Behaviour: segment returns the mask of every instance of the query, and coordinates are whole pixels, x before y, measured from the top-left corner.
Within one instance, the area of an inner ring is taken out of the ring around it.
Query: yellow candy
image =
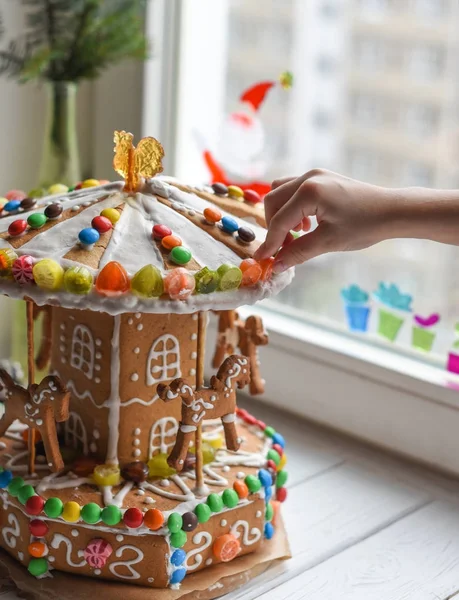
[[[168,455],[164,453],[159,453],[153,457],[148,461],[149,473],[150,477],[155,477],[166,478],[176,474],[176,471],[167,464],[167,459]]]
[[[59,263],[52,259],[42,259],[35,264],[33,268],[33,274],[36,284],[43,289],[51,290],[56,290],[62,287],[64,276],[64,270]]]
[[[112,225],[114,225],[120,218],[120,212],[117,210],[113,208],[107,208],[103,210],[100,212],[101,216],[105,217],[111,221]]]
[[[81,185],[81,188],[86,188],[98,186],[100,185],[99,181],[95,179],[88,179],[84,181],[83,181]]]
[[[8,201],[8,199],[3,197],[0,197],[0,207],[3,207]]]
[[[73,523],[78,521],[80,517],[81,507],[77,502],[73,501],[69,501],[64,504],[62,515],[61,514],[62,518],[67,522]]]
[[[102,464],[104,465],[97,465],[94,470],[93,475],[93,479],[96,484],[102,486],[111,486],[118,485],[121,480],[119,467],[116,465]]]
[[[67,193],[69,188],[65,184],[57,183],[52,185],[51,185],[48,190],[49,195],[59,194],[63,194]]]
[[[230,197],[239,199],[244,197],[244,193],[242,189],[239,187],[234,185],[230,185],[229,187],[228,185],[228,194]]]
[[[287,463],[287,457],[285,453],[284,453],[281,458],[279,463],[277,467],[278,472],[279,471],[283,470]]]
[[[207,434],[203,434],[203,438],[204,442],[214,449],[217,450],[223,447],[223,436],[220,434],[215,432],[213,433]]]

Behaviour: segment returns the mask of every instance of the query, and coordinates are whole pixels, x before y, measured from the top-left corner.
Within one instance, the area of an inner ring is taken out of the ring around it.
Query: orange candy
[[[169,250],[171,250],[175,247],[180,246],[182,245],[182,241],[178,236],[174,235],[169,235],[162,238],[161,243],[163,247]]]
[[[249,490],[246,484],[242,481],[235,481],[233,485],[233,487],[240,499],[244,499],[248,497],[249,493]]]
[[[256,285],[262,276],[262,268],[258,262],[254,258],[250,258],[242,261],[240,265],[240,269],[243,274],[241,285],[246,287]]]
[[[281,502],[280,502],[276,500],[272,500],[271,503],[273,510],[273,516],[271,522],[273,526],[277,526],[280,515],[281,506]]]
[[[206,221],[211,224],[214,224],[220,221],[222,217],[222,214],[218,210],[214,208],[209,207],[205,209],[204,210],[203,214]]]
[[[261,280],[264,281],[268,281],[272,276],[273,266],[275,261],[276,260],[272,257],[264,259],[263,259],[259,261],[259,265],[261,266],[262,270]]]
[[[212,548],[213,552],[217,559],[221,560],[223,562],[228,562],[232,560],[239,554],[240,550],[240,542],[233,534],[229,533],[218,537],[215,541]]]
[[[106,296],[116,296],[127,292],[130,288],[129,278],[127,272],[121,264],[115,261],[111,261],[101,270],[97,277],[95,287],[100,294]]]
[[[192,294],[195,288],[195,279],[185,268],[180,267],[173,269],[167,273],[164,279],[164,285],[166,293],[174,300],[185,300]]]
[[[164,524],[164,516],[160,510],[156,509],[149,509],[144,515],[144,525],[148,527],[151,530],[155,531],[160,529]]]
[[[21,434],[23,441],[27,443],[29,438],[29,429],[25,429]],[[37,443],[42,440],[42,437],[39,431],[37,430],[35,430],[35,443]]]
[[[46,545],[42,542],[35,541],[35,542],[30,543],[28,547],[28,551],[31,556],[35,558],[39,558],[45,555],[47,549]]]

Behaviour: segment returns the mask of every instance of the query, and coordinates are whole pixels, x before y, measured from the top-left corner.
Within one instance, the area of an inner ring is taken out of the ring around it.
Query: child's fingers
[[[326,233],[326,229],[320,226],[312,232],[304,235],[295,240],[287,246],[281,249],[276,257],[274,265],[274,272],[279,273],[325,253],[332,251],[329,242],[329,237]]]
[[[297,178],[282,178],[274,181],[272,185],[272,189],[265,197],[264,202],[266,223],[269,228],[271,220],[280,208],[291,198],[304,182],[314,176],[321,174],[320,170],[314,169]]]
[[[276,179],[272,182],[271,186],[271,190],[273,190],[279,187],[284,184],[294,180],[298,177],[295,176],[287,176]]]

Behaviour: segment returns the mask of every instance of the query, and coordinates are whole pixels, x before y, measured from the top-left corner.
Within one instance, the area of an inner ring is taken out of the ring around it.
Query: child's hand
[[[260,259],[275,255],[278,250],[274,270],[280,272],[324,253],[349,250],[356,250],[368,247],[392,235],[387,235],[387,227],[390,227],[390,217],[397,202],[397,191],[359,182],[325,170],[315,169],[298,178],[286,178],[274,181],[272,191],[267,194],[264,201],[268,232],[266,239],[255,254],[255,258]],[[282,247],[290,231],[310,230],[310,216],[316,216],[318,225],[315,230],[294,240]]]

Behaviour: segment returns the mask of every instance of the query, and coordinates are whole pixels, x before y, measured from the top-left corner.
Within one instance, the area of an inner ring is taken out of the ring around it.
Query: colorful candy
[[[107,525],[112,526],[117,525],[121,521],[122,515],[121,510],[116,505],[110,505],[105,507],[102,511],[101,516],[102,521]]]
[[[197,293],[207,294],[213,292],[217,290],[219,284],[220,278],[219,274],[215,271],[210,270],[208,267],[205,267],[194,275],[196,284],[196,289]]]
[[[120,218],[120,213],[117,209],[113,208],[106,208],[101,211],[100,215],[110,220],[113,226],[117,223]]]
[[[121,475],[124,480],[128,481],[132,481],[135,483],[141,483],[147,480],[149,473],[149,469],[148,465],[141,461],[136,461],[124,465],[121,471]]]
[[[100,235],[98,231],[92,227],[88,227],[81,230],[78,237],[80,242],[83,247],[89,250],[93,248],[94,244],[100,239]]]
[[[7,211],[8,212],[12,212],[17,211],[21,204],[21,200],[9,200],[8,202],[3,205],[3,210]]]
[[[223,508],[223,502],[221,496],[215,493],[210,493],[207,499],[207,503],[209,507],[212,511],[216,513],[221,511]]]
[[[125,511],[123,517],[123,521],[126,526],[133,529],[137,528],[141,526],[143,522],[143,514],[140,509],[135,507],[131,507]]]
[[[153,531],[156,531],[162,528],[164,524],[164,517],[161,511],[157,509],[149,509],[144,516],[144,523],[146,527]]]
[[[148,462],[149,471],[150,477],[166,478],[176,474],[176,470],[169,466],[167,462],[168,455],[164,453],[159,453],[152,457]]]
[[[111,261],[105,265],[105,266],[100,272],[97,277],[95,285],[97,292],[105,296],[117,296],[127,292],[130,288],[130,284],[128,274],[122,265],[115,261]]]
[[[37,541],[30,543],[28,547],[28,551],[29,555],[35,558],[39,558],[45,555],[45,554],[47,550],[47,546],[42,542]]]
[[[100,215],[93,218],[91,224],[93,229],[95,229],[100,234],[106,233],[111,230],[113,226],[111,220],[104,216]]]
[[[131,281],[131,289],[134,294],[143,297],[160,297],[164,291],[164,287],[162,275],[158,268],[152,265],[146,265],[135,274]]]
[[[181,267],[179,267],[169,271],[166,275],[164,281],[164,288],[172,300],[186,300],[193,292],[195,288],[195,279],[187,270]]]
[[[179,531],[171,534],[170,537],[170,545],[174,548],[180,548],[184,546],[187,540],[187,536],[185,532],[182,530]]]
[[[39,519],[33,519],[29,524],[29,530],[32,535],[36,537],[43,537],[47,534],[49,529],[47,524],[43,521]]]
[[[261,198],[259,194],[255,191],[250,189],[248,189],[244,191],[244,200],[249,203],[254,204],[260,203],[261,202]]]
[[[29,210],[35,206],[37,202],[36,198],[34,197],[27,197],[22,200],[19,207],[25,211]]]
[[[185,568],[181,568],[174,570],[173,573],[172,572],[169,583],[175,585],[181,583],[185,577],[187,573],[187,569]]]
[[[261,483],[259,479],[254,475],[247,475],[244,481],[248,488],[250,492],[250,493],[254,493],[258,492],[261,488]]]
[[[27,196],[27,195],[24,191],[16,189],[14,189],[9,191],[5,194],[5,198],[8,200],[21,200]]]
[[[249,490],[247,486],[244,482],[240,481],[235,481],[233,485],[233,488],[238,495],[239,499],[244,499],[248,497],[249,493]]]
[[[190,532],[195,530],[198,524],[198,519],[195,513],[191,512],[187,512],[183,514],[182,519],[183,523],[182,524],[182,529],[187,532]]]
[[[211,207],[208,207],[204,209],[203,214],[206,221],[208,223],[213,225],[221,220],[222,216],[221,212],[215,208]]]
[[[197,517],[199,523],[204,523],[208,521],[210,519],[212,512],[210,508],[207,504],[199,504],[195,507],[194,511]]]
[[[93,474],[93,480],[96,485],[105,486],[114,486],[119,484],[121,479],[120,474],[120,469],[117,465],[105,464],[95,466]]]
[[[87,179],[81,183],[81,189],[82,189],[99,186],[100,184],[99,180],[93,179]]]
[[[100,569],[104,567],[113,551],[112,546],[105,540],[97,537],[89,542],[84,551],[84,558],[90,567]]]
[[[102,511],[101,507],[95,503],[88,503],[82,507],[81,512],[81,517],[85,523],[90,524],[95,524],[100,520]]]
[[[223,195],[223,196],[228,194],[228,187],[224,184],[220,182],[216,182],[211,186],[215,194],[219,195]]]
[[[0,249],[0,277],[10,277],[12,273],[12,268],[14,261],[18,258],[17,254],[13,250],[8,248],[3,248],[5,249]]]
[[[254,241],[256,237],[255,234],[252,229],[242,226],[238,228],[238,240],[242,242],[243,243],[250,243]]]
[[[284,470],[282,470],[277,473],[276,483],[276,487],[280,488],[285,487],[288,477],[288,473]]]
[[[171,533],[175,533],[182,529],[183,521],[181,514],[174,512],[169,515],[169,517],[167,523],[168,528]]]
[[[242,261],[240,265],[240,270],[242,271],[242,275],[241,286],[248,287],[256,285],[261,278],[262,274],[262,269],[258,262],[254,259],[250,258]]]
[[[234,185],[230,185],[229,187],[228,185],[228,194],[231,198],[238,199],[243,199],[244,195],[244,191],[238,186]]]
[[[89,293],[93,285],[93,277],[89,269],[83,266],[74,266],[67,270],[64,275],[64,288],[71,293],[83,295]]]
[[[80,518],[81,509],[79,504],[74,501],[69,501],[64,504],[62,515],[61,515],[64,521],[73,523],[78,521]]]
[[[55,220],[60,218],[63,212],[63,207],[61,203],[60,203],[55,202],[46,207],[44,213],[47,218],[51,220]]]
[[[232,560],[237,557],[241,549],[240,543],[238,539],[232,533],[228,533],[218,537],[213,544],[212,549],[214,554],[217,559],[223,562],[228,562]]]
[[[52,291],[62,288],[64,276],[64,271],[61,265],[56,261],[52,259],[42,259],[33,266],[33,276],[36,283],[41,288]]]
[[[277,466],[279,465],[281,458],[277,452],[271,448],[268,452],[267,455],[268,460],[272,460],[276,465]]]
[[[177,264],[182,265],[186,264],[192,259],[192,255],[190,250],[180,245],[173,248],[170,254],[171,261]]]
[[[32,558],[28,565],[28,570],[31,575],[38,577],[47,573],[48,569],[48,563],[46,558]]]
[[[219,266],[218,271],[217,271],[220,277],[219,290],[224,291],[228,291],[236,289],[240,286],[242,279],[242,271],[238,267],[226,264]]]
[[[32,213],[27,219],[28,226],[32,229],[39,229],[45,225],[48,219],[46,215],[42,213]]]
[[[261,280],[263,281],[267,281],[272,278],[273,267],[275,259],[272,257],[268,257],[270,258],[263,259],[259,261],[259,263],[262,269],[262,273]]]
[[[63,502],[57,497],[47,499],[44,506],[44,511],[47,516],[51,518],[56,518],[60,517],[63,511]]]
[[[236,491],[231,489],[225,489],[222,494],[222,498],[224,505],[228,508],[233,508],[237,505],[239,501],[239,497]]]
[[[9,470],[5,470],[0,473],[0,488],[6,488],[9,484],[13,478],[13,473]]]
[[[182,241],[180,237],[171,234],[166,236],[162,238],[161,243],[164,248],[168,250],[171,250],[176,247],[182,245]]]
[[[265,524],[264,533],[266,539],[271,540],[274,535],[275,530],[272,524],[268,522],[268,523]]]
[[[48,189],[48,194],[52,195],[59,194],[65,194],[68,192],[69,188],[65,184],[59,183],[58,183],[51,185]]]
[[[285,502],[285,501],[287,497],[287,489],[284,487],[280,487],[282,488],[278,488],[276,492],[276,500],[282,503]]]
[[[37,495],[33,495],[26,500],[25,506],[25,510],[27,514],[36,516],[40,514],[44,507],[45,502],[42,497]]]
[[[172,230],[168,227],[166,225],[160,224],[155,224],[153,227],[152,231],[153,239],[161,241],[164,237],[172,235]]]
[[[239,227],[239,225],[237,221],[232,217],[228,216],[224,216],[221,220],[221,226],[222,230],[226,233],[232,234],[237,231],[238,231]]]
[[[26,231],[27,227],[27,221],[22,219],[19,219],[14,221],[9,225],[8,230],[8,234],[12,237],[16,237],[21,235]]]

